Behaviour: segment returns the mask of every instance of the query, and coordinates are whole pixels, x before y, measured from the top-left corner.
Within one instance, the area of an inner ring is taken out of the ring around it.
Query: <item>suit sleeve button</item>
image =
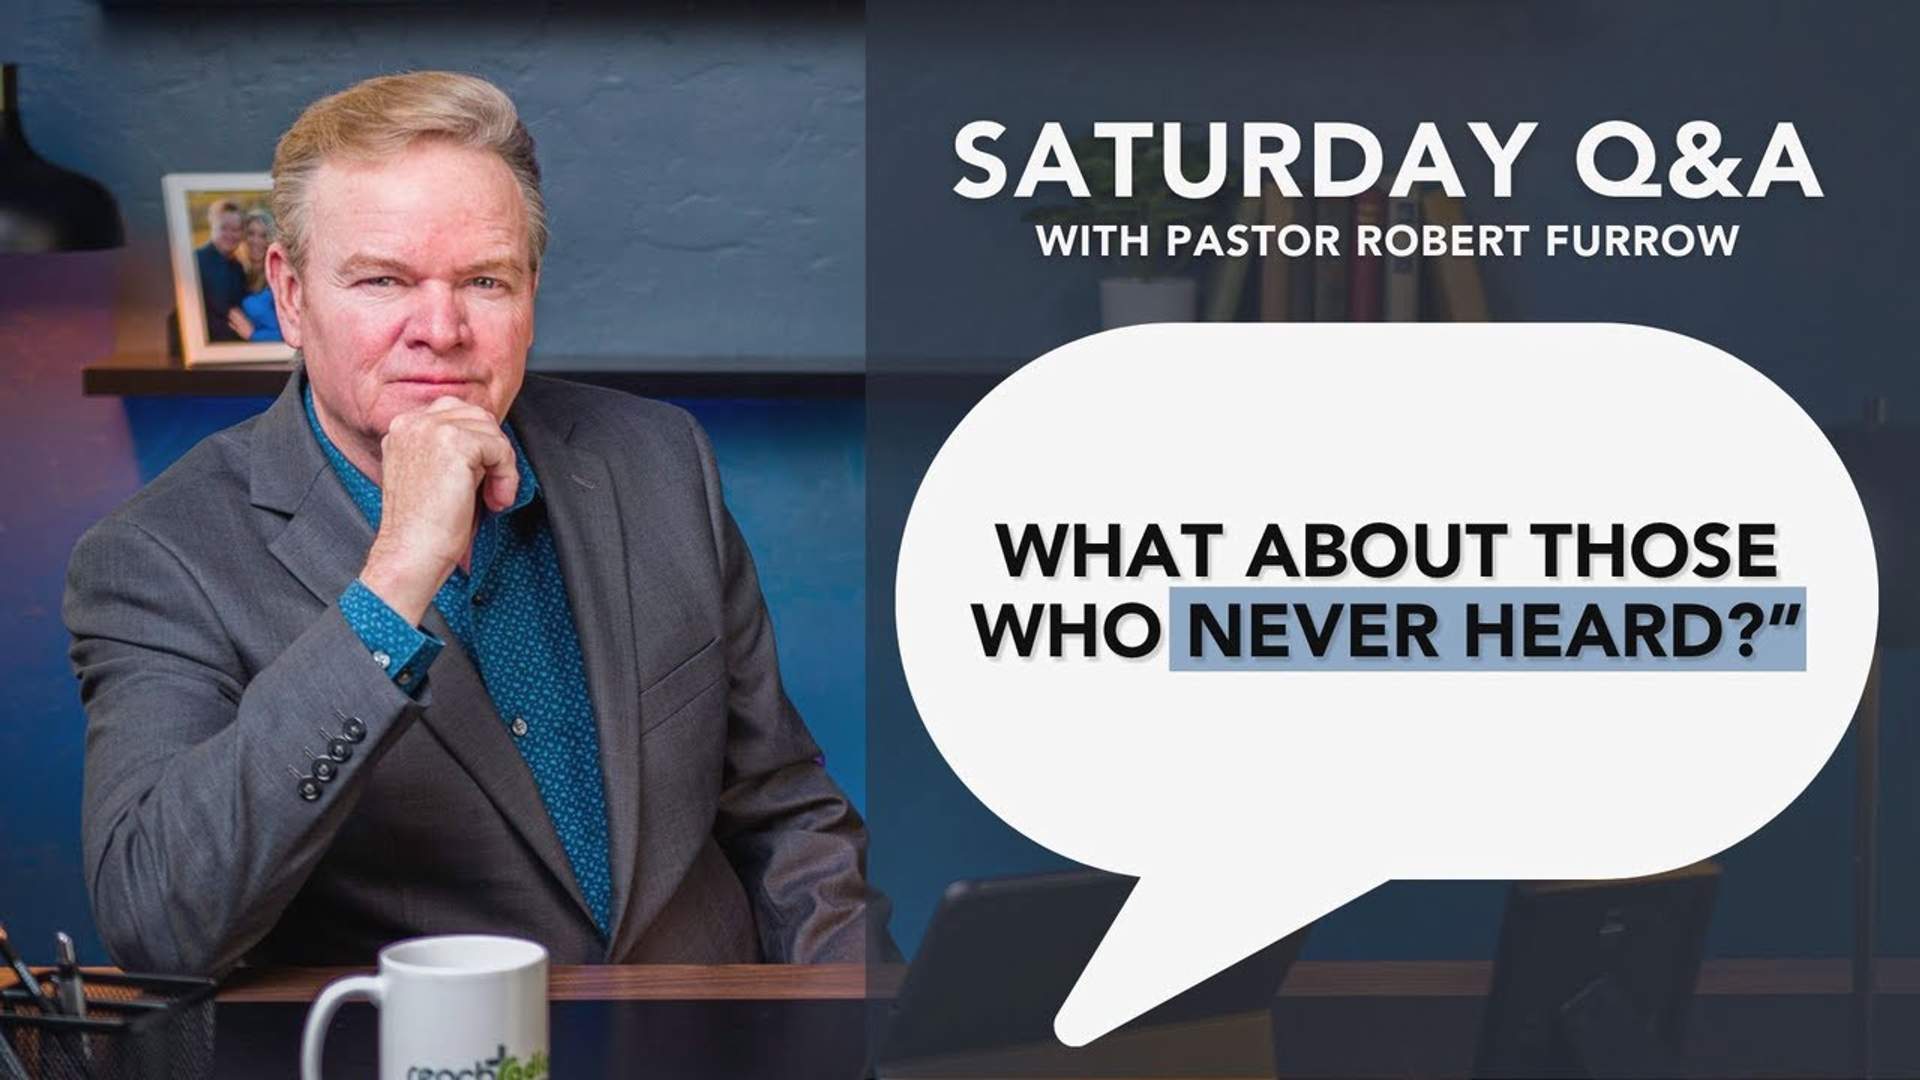
[[[303,777],[298,783],[298,791],[301,798],[305,801],[316,801],[321,797],[321,784],[312,777]]]
[[[334,738],[328,741],[327,747],[328,755],[336,762],[345,763],[352,755],[352,745],[346,738]]]
[[[327,758],[316,758],[312,764],[312,774],[313,778],[323,783],[329,782],[337,776],[337,767],[333,761]]]
[[[360,743],[366,738],[367,728],[364,722],[358,717],[351,717],[346,720],[343,728],[343,732],[347,740],[353,743]]]

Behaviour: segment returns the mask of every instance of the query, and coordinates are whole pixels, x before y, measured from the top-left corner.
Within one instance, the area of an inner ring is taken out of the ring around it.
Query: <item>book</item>
[[[1351,200],[1344,198],[1320,198],[1315,200],[1316,223],[1338,225],[1337,254],[1317,253],[1314,262],[1313,317],[1315,321],[1345,321],[1348,317],[1348,260],[1352,247]]]
[[[1431,273],[1437,315],[1442,320],[1460,322],[1482,322],[1490,320],[1483,284],[1477,263],[1471,256],[1449,256],[1428,259],[1428,269]],[[1427,223],[1439,225],[1448,229],[1465,223],[1464,200],[1449,197],[1441,190],[1437,188],[1425,192],[1421,200],[1422,216]]]
[[[1293,306],[1292,295],[1296,279],[1305,280],[1307,264],[1296,265],[1294,260],[1281,253],[1276,242],[1261,263],[1259,321],[1289,321],[1300,317]],[[1265,191],[1263,206],[1265,224],[1272,226],[1276,237],[1281,229],[1298,221],[1304,206],[1300,200],[1283,195],[1277,187],[1270,184]]]
[[[1386,197],[1377,187],[1362,194],[1353,200],[1352,245],[1353,249],[1348,259],[1348,317],[1353,321],[1378,321],[1382,318],[1383,260],[1379,254],[1361,253],[1358,240],[1361,226],[1382,227],[1386,216]]]
[[[1420,259],[1417,249],[1403,256],[1386,255],[1383,316],[1388,321],[1418,321],[1420,309]],[[1389,226],[1407,225],[1417,232],[1420,222],[1419,199],[1411,192],[1406,196],[1389,200],[1387,212]]]
[[[1247,278],[1252,266],[1252,255],[1248,254],[1236,257],[1227,256],[1220,259],[1214,270],[1207,293],[1205,321],[1235,321],[1240,311]],[[1265,211],[1263,199],[1241,199],[1235,211],[1235,224],[1248,225],[1259,224]]]

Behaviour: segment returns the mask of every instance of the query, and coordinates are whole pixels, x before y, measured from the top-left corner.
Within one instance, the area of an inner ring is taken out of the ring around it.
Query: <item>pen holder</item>
[[[0,1080],[200,1080],[214,1074],[214,982],[205,979],[101,972],[84,976],[87,1015],[85,1019],[66,1016],[17,986],[0,994]]]

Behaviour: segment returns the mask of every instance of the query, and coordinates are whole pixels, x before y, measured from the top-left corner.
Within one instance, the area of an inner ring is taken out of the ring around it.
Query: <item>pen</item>
[[[21,982],[22,988],[32,994],[43,1011],[57,1011],[49,1007],[41,985],[11,945],[4,927],[0,927],[0,960],[4,960],[11,968]]]
[[[58,972],[58,994],[62,1008],[70,1016],[83,1019],[86,1015],[86,1003],[83,982],[78,968],[74,943],[70,936],[64,932],[56,932]]]
[[[56,957],[58,976],[55,981],[56,995],[62,1009],[72,1018],[85,1019],[87,1014],[84,986],[77,962],[76,951],[72,938],[64,932],[56,932]],[[63,1042],[69,1053],[77,1053],[77,1063],[88,1078],[94,1076],[92,1047],[90,1036],[83,1034],[75,1039]]]

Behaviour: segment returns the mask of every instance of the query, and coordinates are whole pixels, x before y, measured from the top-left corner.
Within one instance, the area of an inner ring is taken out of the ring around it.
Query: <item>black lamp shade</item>
[[[93,250],[123,246],[124,231],[116,201],[101,184],[83,175],[62,168],[39,157],[26,141],[17,101],[17,65],[0,65],[0,253],[26,253]]]

